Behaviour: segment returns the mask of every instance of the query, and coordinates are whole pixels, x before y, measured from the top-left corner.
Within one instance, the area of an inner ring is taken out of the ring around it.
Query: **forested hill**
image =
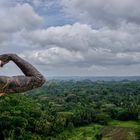
[[[53,77],[49,76],[51,77],[47,77],[47,79],[52,80],[56,79],[54,80],[60,80],[58,81],[62,80],[67,81],[71,80],[78,81],[86,80],[87,79],[94,82],[99,81],[120,81],[118,82],[123,81],[140,81],[140,76],[95,76],[97,77],[93,76],[51,76]]]
[[[118,82],[112,81],[108,82],[100,81],[94,82],[89,80],[77,81],[73,80],[67,81],[54,81],[54,80],[47,83],[42,87],[23,94],[13,94],[0,97],[0,129],[2,133],[0,133],[1,137],[3,136],[5,139],[16,140],[68,140],[70,136],[64,131],[71,132],[76,128],[77,128],[91,124],[94,126],[98,125],[98,129],[95,128],[91,130],[94,135],[92,139],[95,140],[101,140],[107,130],[113,130],[113,132],[121,130],[121,132],[125,131],[134,135],[135,138],[139,139],[140,133],[140,126],[139,128],[140,120],[140,81],[126,81]],[[111,122],[114,122],[115,120],[124,122],[129,121],[133,121],[137,123],[137,127],[127,129],[123,127],[115,127],[105,128],[106,126],[110,126]],[[126,133],[125,138],[128,134]]]

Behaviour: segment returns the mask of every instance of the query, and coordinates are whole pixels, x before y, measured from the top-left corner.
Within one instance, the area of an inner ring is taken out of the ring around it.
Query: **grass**
[[[108,126],[104,126],[96,124],[91,124],[89,125],[76,128],[72,128],[71,130],[66,130],[62,133],[57,136],[57,138],[51,140],[97,140],[95,136],[95,135],[100,133],[101,131],[103,135],[102,140],[135,140],[135,136],[134,129],[136,129],[140,128],[140,126],[138,122],[134,121],[118,121],[114,120],[110,122]]]
[[[110,126],[105,127],[102,131],[103,135],[103,139],[101,140],[109,140],[109,137],[112,140],[135,140],[136,138],[134,131],[135,130],[139,128],[140,128],[140,126],[138,122],[134,121],[120,121],[114,120],[110,122],[109,125]]]
[[[120,121],[114,120],[110,122],[109,125],[114,126],[126,127],[136,129],[140,128],[140,124],[138,122],[134,121]]]
[[[71,131],[67,130],[60,134],[57,138],[57,140],[96,140],[95,135],[100,132],[100,131],[103,126],[96,124],[92,124],[90,125],[77,128],[73,128]]]

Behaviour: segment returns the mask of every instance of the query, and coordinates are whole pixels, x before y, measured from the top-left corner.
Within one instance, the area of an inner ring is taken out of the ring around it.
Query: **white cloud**
[[[17,0],[10,8],[3,0],[0,3],[0,46],[1,44],[0,50],[2,53],[9,52],[14,52],[20,54],[22,57],[39,66],[38,68],[43,68],[43,70],[55,75],[56,74],[65,75],[90,75],[94,74],[101,75],[114,74],[116,75],[121,73],[124,74],[130,74],[132,70],[132,72],[139,73],[139,71],[134,68],[140,68],[140,45],[139,41],[140,35],[140,23],[139,16],[140,12],[139,7],[139,1],[133,0],[126,0],[122,1],[110,0],[105,1],[103,0],[86,0],[88,1],[80,0],[61,0],[63,8],[66,13],[72,17],[74,17],[79,21],[76,23],[46,28],[42,26],[43,18],[37,13],[41,7],[46,8],[51,8],[56,6],[57,11],[61,6],[54,5],[59,1],[48,1],[49,3],[45,0],[45,6],[43,5],[43,1],[33,0],[26,4],[25,1],[21,0],[20,4],[17,4]],[[53,10],[54,14],[53,16],[55,17],[56,10]],[[34,11],[33,7],[36,8],[36,12]],[[40,13],[44,11],[42,8]],[[48,18],[44,20],[47,22]]]
[[[51,45],[59,46],[65,48],[67,48],[71,50],[77,50],[81,49],[86,50],[90,43],[92,38],[91,39],[92,31],[94,34],[94,30],[91,29],[91,27],[85,24],[82,25],[78,23],[77,23],[73,25],[58,26],[56,27],[51,27],[47,29],[36,30],[29,32],[25,33],[24,37],[30,40],[35,44],[40,44],[40,46],[49,47]]]
[[[14,7],[8,7],[4,9],[1,9],[0,11],[2,14],[0,16],[0,40],[1,42],[6,41],[13,37],[15,33],[20,32],[22,30],[32,30],[36,28],[40,27],[43,21],[43,20],[39,15],[35,13],[32,7],[28,4],[21,4],[23,5],[18,4]]]
[[[59,66],[69,66],[71,65],[81,67],[90,67],[93,65],[101,66],[112,65],[131,65],[140,63],[140,45],[139,40],[140,34],[134,31],[136,30],[140,30],[139,26],[135,26],[135,24],[128,24],[124,26],[123,25],[118,29],[102,28],[98,29],[94,29],[89,25],[85,24],[75,23],[76,24],[55,27],[51,27],[47,29],[36,30],[29,32],[24,32],[23,36],[28,40],[32,41],[32,45],[38,44],[38,47],[31,55],[24,53],[27,58],[44,65],[48,64],[54,66],[52,67]]]
[[[34,12],[32,7],[28,4],[24,4],[22,5],[18,4],[14,7],[12,7],[8,9],[5,10],[7,11],[3,11],[3,16],[0,17],[1,22],[0,23],[0,31],[3,32],[13,32],[18,31],[25,28],[26,29],[30,29],[28,30],[36,28],[40,26],[43,20],[41,17]]]
[[[52,66],[61,65],[68,63],[75,63],[75,62],[83,60],[83,58],[79,52],[71,51],[68,50],[63,48],[57,47],[51,47],[53,48],[38,50],[36,50],[31,53],[29,52],[25,52],[25,56],[24,54],[23,57],[33,60],[34,62],[40,64],[40,63]]]

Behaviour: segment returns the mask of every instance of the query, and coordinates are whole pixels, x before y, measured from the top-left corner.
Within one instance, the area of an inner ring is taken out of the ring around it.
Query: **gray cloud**
[[[33,45],[38,44],[38,46],[31,55],[25,52],[25,57],[39,63],[44,65],[59,66],[69,66],[71,65],[81,67],[90,67],[93,65],[101,66],[114,65],[131,65],[140,63],[140,45],[139,40],[140,34],[134,31],[139,30],[139,26],[135,26],[135,24],[129,24],[121,27],[117,30],[108,28],[92,29],[91,25],[77,23],[75,24],[55,27],[51,27],[47,29],[36,30],[28,32],[24,32],[22,36],[31,41]]]
[[[139,1],[133,0],[126,0],[122,1],[110,0],[105,1],[103,0],[89,0],[85,1],[79,0],[62,0],[61,3],[63,7],[63,11],[68,19],[68,16],[75,17],[78,21],[77,23],[69,24],[47,28],[43,27],[43,21],[47,22],[47,19],[43,19],[33,8],[34,6],[39,7],[43,6],[41,1],[35,0],[31,1],[32,4],[21,1],[20,4],[17,4],[17,0],[15,2],[10,8],[3,0],[0,3],[1,10],[0,11],[0,45],[0,49],[1,53],[12,52],[18,53],[22,57],[30,61],[45,73],[52,75],[118,75],[127,75],[131,73],[139,74],[138,68],[140,68],[140,45],[139,41],[140,35],[140,23],[139,16],[140,12],[139,7]],[[56,3],[53,1],[49,1],[50,5]],[[17,72],[17,70],[13,69],[13,72]],[[9,71],[6,68],[5,71]]]
[[[138,0],[106,0],[108,1],[102,0],[62,0],[62,4],[64,8],[64,10],[67,14],[83,21],[86,23],[90,23],[91,24],[95,27],[96,25],[97,27],[104,26],[110,26],[114,27],[115,26],[119,26],[121,22],[131,22],[136,24],[140,24],[140,17],[139,19],[140,11],[140,7],[139,9],[140,1]]]

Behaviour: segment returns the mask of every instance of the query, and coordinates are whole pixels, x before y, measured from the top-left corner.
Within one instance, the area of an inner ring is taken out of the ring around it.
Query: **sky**
[[[33,64],[37,69],[47,77],[54,76],[127,76],[140,75],[140,7],[139,9],[140,1],[138,0],[0,0],[0,54],[7,53],[17,53],[19,56]],[[18,75],[22,74],[19,68],[12,62],[4,66],[6,67],[0,69],[0,75]]]

